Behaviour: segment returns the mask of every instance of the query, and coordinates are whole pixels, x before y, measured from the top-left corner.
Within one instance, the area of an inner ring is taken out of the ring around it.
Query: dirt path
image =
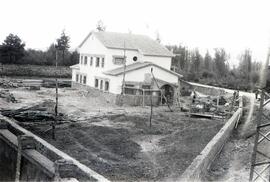
[[[248,94],[250,101],[248,107],[248,113],[243,117],[239,126],[237,130],[235,130],[229,140],[225,145],[222,150],[218,158],[214,162],[205,178],[206,181],[222,181],[237,182],[248,181],[249,177],[251,157],[254,141],[254,135],[251,134],[255,131],[254,119],[254,109],[256,104],[255,99],[253,94]]]

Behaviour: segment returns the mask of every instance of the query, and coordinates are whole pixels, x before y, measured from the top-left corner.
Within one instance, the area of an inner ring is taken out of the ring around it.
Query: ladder
[[[266,115],[265,111],[264,111],[266,104],[267,106],[270,102],[270,94],[263,90],[260,90],[260,95],[261,97],[259,110],[256,117],[257,124],[256,131],[255,139],[252,156],[251,160],[251,164],[250,175],[249,181],[252,182],[257,180],[260,179],[259,181],[270,181],[270,156],[269,152],[265,148],[265,146],[270,147],[270,117]]]
[[[270,181],[270,155],[268,151],[269,151],[270,143],[270,118],[265,112],[265,106],[269,104],[270,102],[270,94],[269,94],[264,90],[266,86],[266,82],[268,73],[268,68],[270,56],[270,47],[269,47],[266,61],[264,65],[263,69],[261,73],[261,77],[259,89],[260,94],[261,98],[260,102],[259,111],[257,112],[256,121],[257,122],[255,139],[252,156],[251,160],[251,164],[249,181],[252,182],[256,181],[256,180],[260,179],[260,181]]]

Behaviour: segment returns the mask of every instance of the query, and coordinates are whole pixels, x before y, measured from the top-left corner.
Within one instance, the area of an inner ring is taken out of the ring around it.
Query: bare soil
[[[39,124],[30,124],[24,119],[17,118],[20,124],[48,141],[57,147],[99,173],[111,180],[116,181],[139,181],[137,180],[156,181],[177,180],[192,161],[219,130],[224,124],[224,120],[199,118],[189,118],[174,107],[175,112],[168,112],[168,107],[155,107],[152,123],[152,127],[149,126],[149,119],[150,107],[118,107],[104,98],[98,98],[90,93],[85,94],[85,92],[71,89],[59,89],[59,111],[63,114],[62,121],[56,126],[56,140],[51,140],[51,134],[50,125]],[[45,89],[43,88],[39,91],[31,91],[20,88],[10,90],[19,103],[9,103],[4,100],[0,100],[0,110],[10,110],[15,111],[24,107],[28,107],[30,111],[39,107],[46,108],[46,110],[41,109],[39,112],[52,113],[54,105],[54,89]],[[40,120],[36,117],[36,123],[45,122],[54,119]]]
[[[256,118],[257,108],[258,102],[257,104],[254,98],[254,94],[251,96],[249,96],[249,100],[245,100],[247,101],[244,117],[242,117],[241,122],[237,129],[233,133],[228,141],[224,146],[220,154],[213,163],[205,177],[204,181],[223,181],[236,182],[249,181],[250,168],[251,164],[251,156],[253,150],[256,126]],[[262,151],[266,151],[267,150],[259,149]]]

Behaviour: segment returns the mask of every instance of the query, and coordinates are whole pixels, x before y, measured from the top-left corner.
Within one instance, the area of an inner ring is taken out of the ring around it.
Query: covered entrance
[[[164,95],[166,98],[168,103],[171,105],[173,104],[174,96],[174,88],[173,86],[169,84],[166,84],[161,87],[161,91]],[[165,98],[162,97],[162,104],[166,104]]]

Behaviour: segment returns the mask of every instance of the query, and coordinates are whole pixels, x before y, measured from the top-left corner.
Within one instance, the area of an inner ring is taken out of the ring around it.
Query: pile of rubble
[[[19,87],[21,83],[18,81],[11,80],[7,79],[0,79],[0,87],[3,88],[7,89],[10,88],[18,88]]]
[[[43,102],[33,106],[20,108],[15,110],[10,109],[2,110],[0,112],[2,115],[16,119],[17,121],[24,122],[35,122],[54,121],[55,119],[54,108],[55,104],[54,101],[50,100],[46,100]],[[64,121],[68,119],[61,113],[58,113],[58,117],[56,118],[60,121]]]
[[[8,102],[16,103],[17,101],[12,93],[9,92],[9,90],[0,90],[0,98],[2,98],[6,100]]]
[[[234,103],[233,100],[234,95],[233,97],[231,94],[226,94],[218,96],[203,95],[198,92],[193,91],[191,95],[191,102],[189,106],[190,108],[190,112],[197,115],[201,114],[202,116],[206,114],[207,116],[211,117],[214,115],[223,117],[230,113],[234,107],[231,105]]]

